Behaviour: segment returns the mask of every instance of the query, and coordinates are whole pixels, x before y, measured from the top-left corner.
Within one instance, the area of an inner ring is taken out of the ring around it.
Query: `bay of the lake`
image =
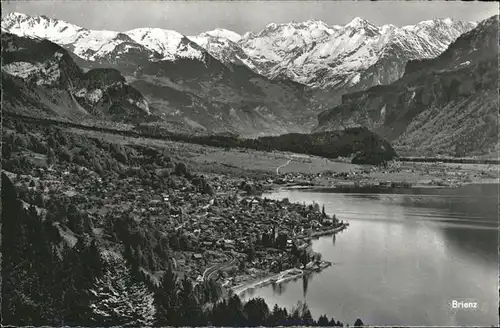
[[[471,185],[452,189],[412,189],[371,193],[340,193],[330,190],[283,190],[263,195],[268,198],[281,199],[286,197],[293,202],[318,203],[325,206],[326,212],[350,223],[348,229],[334,236],[325,236],[313,241],[312,250],[321,253],[324,260],[333,262],[332,266],[321,272],[302,279],[278,285],[272,285],[248,292],[242,298],[263,297],[272,309],[275,303],[290,309],[299,301],[306,301],[314,317],[324,314],[351,325],[359,317],[367,325],[405,325],[462,326],[467,325],[498,326],[499,309],[498,232],[498,185]],[[452,301],[477,302],[477,309],[453,309]]]

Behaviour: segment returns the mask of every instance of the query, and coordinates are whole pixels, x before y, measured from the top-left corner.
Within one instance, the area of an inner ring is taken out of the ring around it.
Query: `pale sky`
[[[269,23],[285,23],[293,21],[321,20],[331,25],[344,25],[356,17],[361,17],[377,25],[392,24],[399,26],[414,24],[424,20],[448,17],[459,20],[477,21],[498,14],[498,5],[494,2],[430,1],[135,1],[121,0],[109,1],[90,0],[84,1],[52,0],[20,1],[2,1],[2,16],[14,11],[32,15],[46,15],[47,17],[61,19],[89,29],[104,29],[118,31],[124,31],[141,27],[154,27],[175,30],[185,35],[194,35],[217,28],[225,28],[241,34],[249,31],[258,32]]]

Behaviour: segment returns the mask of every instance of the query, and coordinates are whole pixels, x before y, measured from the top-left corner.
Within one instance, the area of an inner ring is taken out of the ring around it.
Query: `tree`
[[[179,322],[178,315],[175,309],[178,307],[178,299],[177,295],[178,291],[177,277],[173,270],[171,262],[170,261],[168,267],[161,280],[160,286],[155,293],[155,303],[157,310],[155,320],[155,324],[159,326],[175,325]]]
[[[62,160],[67,162],[71,162],[73,158],[72,154],[70,153],[66,147],[60,147],[58,150],[58,155]]]
[[[181,316],[181,324],[191,326],[197,325],[201,323],[203,317],[201,309],[199,306],[194,294],[193,285],[190,279],[185,275],[181,283],[181,287],[179,295],[180,308]]]
[[[328,326],[329,324],[329,322],[327,316],[324,314],[320,316],[317,322],[318,326]]]
[[[454,156],[457,157],[464,157],[466,156],[465,147],[464,149],[463,145],[457,144],[455,145]]]
[[[128,158],[126,154],[120,149],[121,150],[117,150],[117,153],[116,151],[115,156],[116,160],[123,164],[127,164],[128,162]]]
[[[302,250],[300,253],[300,254],[299,258],[302,265],[305,266],[309,261],[309,255],[306,250]]]
[[[320,212],[320,208],[319,204],[314,202],[313,209],[315,212]]]
[[[210,301],[214,302],[219,299],[219,298],[222,294],[222,290],[221,287],[215,280],[211,279],[208,282],[210,293]]]
[[[335,321],[334,318],[331,318],[328,324],[328,326],[342,326],[344,325],[339,322],[341,321]]]
[[[283,317],[283,313],[281,308],[276,304],[275,304],[271,313],[268,318],[268,326],[274,326],[281,325],[283,324],[286,317]]]
[[[255,251],[255,247],[252,245],[250,245],[247,249],[247,261],[249,262],[253,262],[255,258],[256,253]]]
[[[238,269],[241,271],[245,271],[246,267],[245,263],[244,261],[240,261],[239,264]]]
[[[303,325],[312,325],[314,324],[314,320],[310,311],[308,308],[305,308],[302,314],[302,319]],[[305,307],[307,307],[308,306],[306,304]]]
[[[300,311],[298,307],[297,307],[293,309],[292,308],[292,312],[290,318],[292,326],[293,325],[301,325],[301,315]],[[300,305],[300,302],[299,303]]]
[[[360,327],[364,326],[364,324],[362,320],[358,318],[355,322],[354,325],[356,327]]]
[[[12,146],[9,144],[8,143],[4,143],[2,146],[2,158],[10,159],[12,151]]]
[[[295,242],[294,241],[291,248],[291,252],[292,256],[299,257],[300,255],[299,249],[298,248]]]
[[[248,321],[247,320],[248,325],[253,326],[264,326],[266,323],[270,312],[268,307],[264,299],[260,298],[254,298],[247,302],[243,307],[245,315]]]
[[[229,323],[230,326],[244,326],[246,321],[244,315],[243,310],[242,303],[240,299],[237,295],[233,295],[229,300],[228,302],[227,309],[227,319]]]
[[[93,287],[90,291],[95,299],[91,306],[93,314],[93,320],[96,325],[113,325],[146,326],[152,324],[155,316],[154,297],[153,295],[142,282],[137,282],[133,277],[130,270],[122,263],[113,261],[102,278],[96,279]]]
[[[277,238],[276,241],[276,247],[283,250],[286,249],[288,239],[289,239],[288,235],[284,233],[282,234],[280,233]]]
[[[74,204],[70,204],[68,208],[67,221],[68,219],[68,226],[71,230],[77,234],[81,234],[84,230],[84,220],[81,214],[78,209]]]
[[[188,168],[186,164],[182,162],[178,162],[180,163],[176,163],[175,168],[175,174],[178,176],[186,176],[188,173]]]
[[[192,249],[192,245],[190,240],[188,236],[186,234],[182,234],[180,237],[179,242],[179,248],[182,250],[188,251]]]

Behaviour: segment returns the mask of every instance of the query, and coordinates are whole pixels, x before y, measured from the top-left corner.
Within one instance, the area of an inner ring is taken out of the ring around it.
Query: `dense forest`
[[[352,164],[367,164],[378,165],[389,161],[397,157],[397,154],[389,143],[364,127],[350,128],[342,131],[322,132],[311,134],[305,134],[293,133],[276,136],[271,136],[261,137],[254,139],[245,139],[235,136],[226,134],[202,136],[172,135],[167,134],[160,128],[142,125],[138,127],[138,131],[142,134],[158,136],[163,134],[172,140],[185,141],[203,145],[228,148],[244,148],[265,151],[286,151],[303,154],[313,155],[328,158],[349,157],[353,156]]]
[[[55,186],[62,181],[48,182],[45,175],[52,170],[60,173],[77,184],[92,178],[107,183],[104,187],[111,188],[113,181],[124,180],[128,177],[135,177],[142,185],[126,187],[135,190],[143,185],[164,190],[186,186],[195,194],[213,195],[212,187],[203,176],[192,171],[183,161],[153,147],[122,145],[95,138],[90,138],[58,128],[47,126],[42,127],[8,119],[4,124],[2,147],[2,196],[2,321],[3,325],[96,326],[146,326],[150,325],[167,326],[252,326],[301,325],[342,326],[342,323],[324,315],[314,319],[306,304],[298,304],[293,310],[275,306],[271,310],[263,299],[253,299],[245,303],[236,295],[223,296],[221,286],[211,280],[196,284],[190,276],[174,271],[173,252],[193,248],[186,236],[174,232],[165,233],[160,226],[146,220],[138,220],[130,215],[110,211],[99,219],[88,210],[91,204],[103,205],[105,200],[101,188],[93,184],[89,186],[91,196],[55,194]],[[169,208],[170,213],[183,213],[181,207]],[[160,279],[155,279],[150,272],[163,272]]]

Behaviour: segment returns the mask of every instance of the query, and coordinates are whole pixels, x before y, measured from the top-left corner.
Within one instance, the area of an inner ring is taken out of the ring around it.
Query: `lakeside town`
[[[172,253],[174,270],[182,275],[186,275],[198,283],[212,279],[221,285],[224,290],[239,294],[264,282],[280,282],[325,268],[331,264],[321,260],[320,254],[315,254],[310,247],[310,239],[326,234],[332,234],[346,228],[348,223],[328,215],[316,204],[292,204],[286,199],[278,201],[260,197],[255,195],[274,186],[279,186],[280,176],[275,179],[256,180],[219,174],[196,175],[191,173],[188,165],[168,159],[165,163],[149,163],[147,174],[139,167],[130,167],[122,174],[101,174],[75,163],[59,162],[39,154],[29,160],[34,167],[30,174],[13,174],[7,168],[6,173],[20,190],[24,198],[43,210],[52,199],[76,206],[95,235],[106,241],[106,236],[114,233],[107,223],[125,217],[142,225],[153,225],[168,238]],[[59,231],[62,237],[72,247],[78,240],[75,232],[68,229]],[[151,265],[144,271],[158,284],[163,271]],[[140,161],[149,160],[143,155]]]

